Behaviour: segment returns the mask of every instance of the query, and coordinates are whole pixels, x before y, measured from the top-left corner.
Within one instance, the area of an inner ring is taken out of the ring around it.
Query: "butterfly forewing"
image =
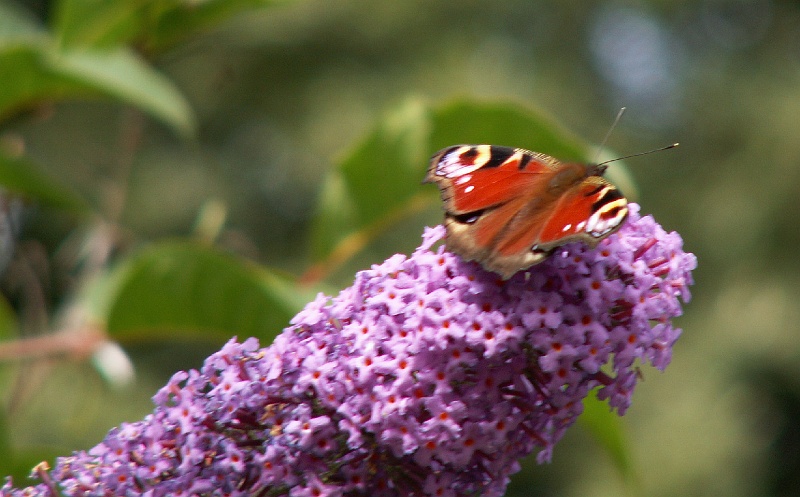
[[[426,181],[437,182],[441,190],[446,212],[452,214],[461,215],[486,210],[533,193],[542,183],[540,175],[551,171],[551,165],[541,158],[553,159],[521,149],[486,145],[461,145],[446,149],[435,156],[432,160]]]

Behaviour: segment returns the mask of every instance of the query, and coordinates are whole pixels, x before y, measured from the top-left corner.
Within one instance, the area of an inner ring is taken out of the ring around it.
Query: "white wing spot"
[[[464,189],[464,193],[469,193],[474,190],[475,186],[473,185],[471,185]]]
[[[472,147],[466,146],[457,149],[447,154],[441,158],[436,168],[437,175],[449,178],[457,178],[468,174],[480,168],[486,162],[476,160],[474,165],[464,165],[460,158],[461,155]]]
[[[563,227],[562,232],[565,232],[569,230],[572,226],[571,224],[567,224],[567,225]]]

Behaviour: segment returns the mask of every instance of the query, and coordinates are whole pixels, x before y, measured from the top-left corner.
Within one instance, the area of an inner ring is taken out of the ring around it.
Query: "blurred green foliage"
[[[176,370],[196,367],[231,336],[257,336],[266,344],[316,291],[334,292],[351,282],[353,273],[398,252],[408,253],[419,243],[422,226],[441,221],[436,187],[420,186],[430,154],[450,144],[477,142],[526,147],[567,159],[594,160],[597,153],[583,141],[600,141],[620,105],[629,109],[608,143],[620,156],[680,141],[679,149],[638,159],[611,168],[610,177],[668,229],[678,230],[700,261],[694,299],[681,323],[685,330],[666,375],[647,370],[628,414],[619,421],[600,403],[587,403],[585,416],[556,449],[553,465],[538,467],[529,462],[513,480],[508,495],[800,495],[797,420],[800,398],[799,261],[800,161],[800,4],[787,0],[577,1],[317,0],[0,0],[0,182],[8,191],[0,203],[0,262],[6,260],[0,305],[0,396],[0,471],[21,483],[34,463],[95,445],[111,427],[149,413],[151,396]],[[114,383],[90,356],[100,341],[119,341],[136,369],[135,384]]]

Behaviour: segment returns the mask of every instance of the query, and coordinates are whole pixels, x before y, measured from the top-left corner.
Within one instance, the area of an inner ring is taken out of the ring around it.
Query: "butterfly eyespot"
[[[479,153],[478,149],[474,147],[471,147],[459,155],[461,156],[458,157],[466,162],[470,162],[473,159],[479,155]]]
[[[474,212],[458,215],[450,215],[449,218],[460,224],[470,225],[475,223],[482,217],[483,211]]]

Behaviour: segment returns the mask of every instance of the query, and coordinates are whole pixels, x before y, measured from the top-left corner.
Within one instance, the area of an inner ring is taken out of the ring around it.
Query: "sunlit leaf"
[[[420,192],[422,164],[428,153],[429,117],[428,112],[420,101],[408,101],[388,116],[330,172],[324,183],[323,190],[313,231],[312,246],[313,256],[318,260],[328,256],[347,236],[363,230],[369,230],[397,215],[396,211]]]
[[[193,134],[195,126],[193,113],[184,97],[170,80],[145,63],[130,51],[122,48],[110,50],[76,50],[64,51],[56,50],[49,40],[41,38],[20,39],[16,38],[12,41],[0,42],[0,107],[0,119],[39,103],[75,98],[106,96],[140,108],[186,135]]]
[[[182,133],[188,135],[194,132],[195,125],[192,111],[188,103],[180,92],[169,79],[158,72],[127,49],[89,51],[79,50],[55,53],[51,53],[48,62],[48,68],[59,75],[143,109],[166,122]]]
[[[119,269],[113,284],[106,287],[114,296],[109,303],[107,322],[109,333],[116,338],[143,337],[170,339],[178,338],[224,340],[234,336],[245,337],[253,336],[270,340],[286,326],[291,318],[310,297],[296,291],[290,282],[254,264],[197,244],[173,242],[150,247],[136,255]]]
[[[58,44],[63,47],[85,46],[90,47],[109,47],[129,41],[134,37],[139,35],[140,27],[145,18],[143,14],[144,7],[150,2],[138,0],[61,0],[54,3],[54,14],[53,31]]]

